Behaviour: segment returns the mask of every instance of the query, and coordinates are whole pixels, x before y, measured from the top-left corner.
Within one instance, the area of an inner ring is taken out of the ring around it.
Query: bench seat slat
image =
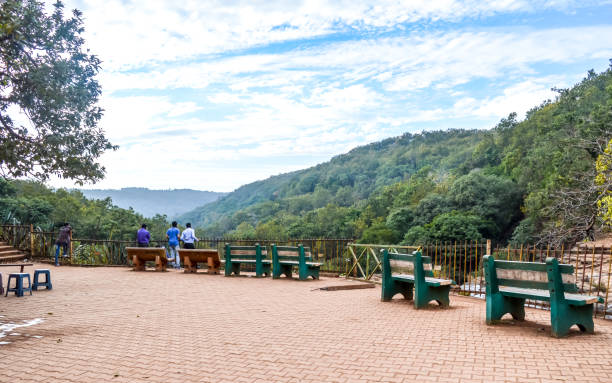
[[[512,297],[545,301],[550,301],[550,294],[549,290],[544,290],[514,287],[500,286],[499,291],[504,295]],[[600,297],[575,294],[565,293],[565,299],[570,304],[578,306],[600,302]]]
[[[284,259],[280,259],[279,262],[281,264],[286,264],[299,265],[299,261],[288,260]]]
[[[299,265],[299,261],[287,260],[279,260],[280,265],[281,264],[284,264]],[[310,262],[308,261],[304,263],[309,266],[320,266],[324,264],[322,263],[314,262]]]
[[[231,262],[240,263],[251,263],[255,264],[256,263],[256,259],[241,259],[233,258],[232,257]],[[260,261],[263,263],[272,263],[270,262],[272,261],[263,259],[263,260]]]
[[[453,281],[449,280],[430,277],[425,277],[425,280],[428,285],[436,287],[440,286],[451,285]],[[391,276],[394,279],[404,280],[412,282],[414,282],[414,275],[404,274],[395,274]]]

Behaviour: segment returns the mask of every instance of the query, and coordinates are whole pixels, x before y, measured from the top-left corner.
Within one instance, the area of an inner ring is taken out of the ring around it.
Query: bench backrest
[[[234,258],[239,259],[251,259],[255,260],[258,256],[258,250],[259,252],[259,257],[264,260],[267,256],[267,251],[266,247],[261,247],[258,243],[254,246],[233,246],[226,242],[225,247],[225,258],[226,260]]]
[[[188,255],[193,262],[197,259],[201,259],[205,260],[209,257],[219,260],[219,254],[217,249],[177,249],[179,255],[183,257]]]
[[[388,253],[388,265],[390,268],[392,275],[405,274],[410,274],[414,275],[414,270],[416,257],[416,254]],[[432,262],[431,257],[427,256],[420,256],[423,264],[423,268],[425,272],[425,276],[429,277],[433,277]]]
[[[495,260],[492,256],[485,256],[483,259],[485,270],[485,276],[488,284],[495,286],[502,286],[545,290],[549,290],[558,282],[565,292],[574,293],[579,291],[575,283],[574,266],[567,264],[559,264],[555,258],[548,258],[546,263]]]
[[[278,260],[285,260],[298,261],[300,254],[300,247],[303,247],[304,251],[304,258],[306,262],[312,262],[313,259],[310,247],[304,247],[300,245],[296,247],[290,246],[280,246],[272,245],[276,256]]]
[[[140,259],[145,260],[155,260],[156,256],[159,256],[165,259],[166,257],[166,251],[164,247],[154,248],[156,247],[148,247],[144,248],[138,247],[126,247],[127,256],[131,259],[131,257],[135,255],[139,257]]]
[[[425,282],[425,277],[433,277],[431,257],[423,256],[420,251],[416,251],[411,254],[391,253],[386,249],[381,250],[383,260],[382,265],[383,283],[396,275],[406,274],[414,276],[415,283],[419,286],[424,286]]]

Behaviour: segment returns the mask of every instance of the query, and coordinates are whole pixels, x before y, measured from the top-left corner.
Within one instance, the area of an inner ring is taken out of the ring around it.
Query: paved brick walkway
[[[330,278],[307,282],[185,274],[173,271],[165,273],[136,273],[124,268],[89,268],[61,267],[52,269],[54,290],[35,292],[33,296],[0,298],[0,328],[40,318],[43,322],[6,331],[0,346],[0,382],[248,382],[612,382],[612,321],[595,320],[596,335],[586,335],[576,332],[564,339],[551,338],[548,312],[528,308],[527,322],[489,327],[484,324],[484,301],[452,295],[450,310],[433,309],[416,311],[407,301],[380,302],[380,288],[325,292],[315,288],[337,284],[346,284],[346,280]]]

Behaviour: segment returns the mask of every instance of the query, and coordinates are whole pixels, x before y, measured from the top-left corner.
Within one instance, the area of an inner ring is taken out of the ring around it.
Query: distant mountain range
[[[152,217],[157,214],[166,214],[170,220],[195,208],[215,201],[228,193],[224,193],[186,189],[160,190],[151,190],[147,188],[128,187],[120,189],[80,189],[87,199],[103,199],[110,197],[114,204],[122,208],[127,208],[131,207],[137,212],[146,217]]]

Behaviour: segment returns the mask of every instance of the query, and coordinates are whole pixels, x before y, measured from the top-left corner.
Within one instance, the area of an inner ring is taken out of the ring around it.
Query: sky
[[[84,13],[86,46],[103,61],[98,80],[103,90],[99,104],[106,110],[100,124],[112,143],[120,146],[117,151],[105,153],[99,160],[106,168],[105,180],[84,188],[148,187],[154,189],[187,188],[227,192],[247,183],[319,164],[361,145],[409,132],[452,129],[489,129],[513,111],[522,119],[526,111],[556,96],[551,88],[569,87],[583,79],[590,68],[599,73],[609,67],[612,56],[612,1],[413,0],[342,1],[240,1],[169,1],[65,0],[67,9],[77,8]],[[53,179],[51,185],[72,187],[69,182]]]

